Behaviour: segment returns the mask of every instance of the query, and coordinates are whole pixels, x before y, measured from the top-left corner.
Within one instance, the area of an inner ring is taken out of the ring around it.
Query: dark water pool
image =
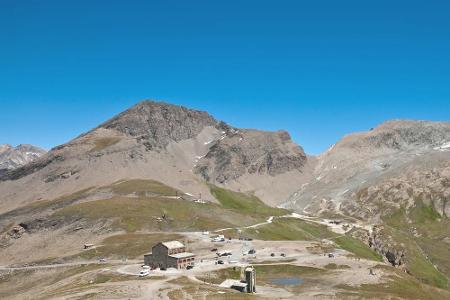
[[[284,286],[289,285],[299,285],[303,283],[303,279],[302,279],[298,277],[282,277],[278,278],[275,278],[271,280],[272,283],[276,285]]]

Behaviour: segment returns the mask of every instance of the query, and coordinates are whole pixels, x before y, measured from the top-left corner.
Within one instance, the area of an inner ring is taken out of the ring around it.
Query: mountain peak
[[[164,147],[172,141],[178,142],[179,141],[192,138],[198,135],[205,127],[210,126],[215,127],[220,123],[206,112],[186,108],[186,107],[175,105],[164,102],[158,102],[146,100],[138,103],[132,107],[100,125],[99,127],[103,128],[116,130],[124,134],[144,140],[153,147]]]

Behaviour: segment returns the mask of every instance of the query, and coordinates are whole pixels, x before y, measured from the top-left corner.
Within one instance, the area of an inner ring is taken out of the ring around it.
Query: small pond
[[[284,286],[291,285],[291,286],[295,285],[299,285],[303,283],[304,282],[303,279],[302,279],[298,277],[279,277],[281,278],[277,278],[271,279],[271,282],[276,285]]]

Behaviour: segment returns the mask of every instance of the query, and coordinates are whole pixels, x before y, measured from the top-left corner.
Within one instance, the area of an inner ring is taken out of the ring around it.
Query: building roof
[[[166,248],[171,249],[181,248],[185,246],[180,242],[178,241],[170,241],[168,242],[164,242],[162,243]]]
[[[176,259],[191,257],[195,256],[195,254],[187,252],[184,252],[180,253],[168,255],[171,257],[176,258],[178,258]]]
[[[231,279],[227,279],[219,285],[221,286],[219,287],[224,287],[229,288],[234,287],[232,286],[244,288],[247,287],[247,283],[241,282],[238,280]]]

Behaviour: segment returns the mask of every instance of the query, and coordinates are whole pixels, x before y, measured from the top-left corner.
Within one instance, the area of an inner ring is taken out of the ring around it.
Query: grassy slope
[[[129,232],[134,232],[140,230],[161,230],[165,231],[184,230],[211,230],[220,228],[245,226],[264,221],[268,216],[286,214],[287,210],[269,207],[256,197],[219,188],[211,187],[213,194],[218,198],[220,205],[212,203],[200,204],[180,199],[167,198],[176,195],[177,190],[155,181],[149,180],[126,180],[100,189],[110,189],[115,195],[112,199],[108,199],[77,203],[63,208],[56,212],[56,216],[80,216],[94,221],[102,219],[114,220],[113,225],[116,229],[123,229]],[[157,218],[164,216],[168,217],[164,220],[158,222]],[[136,197],[126,197],[132,193]]]
[[[358,257],[376,261],[383,261],[382,257],[369,247],[365,244],[357,239],[349,236],[341,236],[334,239],[337,246],[350,252],[354,254]]]
[[[121,138],[117,137],[105,137],[103,138],[98,138],[94,140],[94,147],[89,151],[94,152],[98,152],[103,150],[119,142]]]
[[[303,227],[310,225],[299,220],[291,219],[285,219],[275,219],[272,224],[268,225],[264,225],[257,228],[244,229],[243,234],[247,237],[251,237],[256,239],[267,240],[312,240],[316,238],[306,230],[303,229]]]
[[[407,212],[403,209],[399,210],[392,215],[384,218],[385,220],[389,234],[406,249],[406,257],[408,268],[411,274],[423,282],[443,288],[448,288],[448,276],[450,276],[450,257],[449,253],[450,247],[448,243],[444,242],[444,238],[448,236],[450,232],[450,223],[447,217],[440,218],[439,214],[431,206],[427,206],[418,200],[416,207]],[[415,228],[419,236],[413,234],[413,228]],[[438,266],[438,270],[432,265],[434,264]]]
[[[117,229],[122,229],[130,232],[134,232],[140,230],[156,230],[169,231],[210,230],[218,228],[234,226],[236,224],[246,224],[255,221],[250,218],[245,219],[244,216],[234,212],[225,210],[216,204],[198,204],[178,199],[170,199],[159,197],[140,197],[136,198],[118,197],[112,197],[114,198],[80,203],[64,208],[56,213],[59,215],[75,215],[94,220],[107,219],[114,220],[113,227]],[[167,220],[158,221],[157,218],[162,217],[164,214]]]
[[[396,271],[396,276],[389,276],[387,283],[379,284],[367,284],[356,287],[348,285],[340,286],[343,291],[337,295],[338,297],[356,299],[400,299],[423,300],[433,300],[450,299],[450,292],[424,284],[414,278],[403,273],[401,271],[389,268],[389,272]],[[379,269],[388,268],[385,266],[378,266]]]
[[[276,208],[271,207],[263,203],[260,199],[255,196],[242,193],[236,192],[210,185],[210,189],[211,193],[220,203],[224,208],[235,210],[239,211],[248,215],[261,216],[278,216],[286,214],[290,212],[284,209]]]
[[[166,198],[176,194],[177,190],[155,181],[149,180],[129,180],[118,182],[102,189],[110,189],[116,196],[110,199],[92,201],[73,204],[56,211],[55,216],[79,216],[93,221],[100,220],[111,220],[113,228],[133,232],[142,230],[161,231],[175,231],[210,230],[229,227],[242,227],[265,221],[270,216],[278,216],[288,214],[287,210],[269,207],[255,196],[235,192],[214,186],[210,186],[212,194],[218,199],[221,205],[212,203],[200,204],[180,199]],[[338,246],[360,257],[375,260],[381,260],[370,248],[357,240],[348,236],[340,236],[328,230],[326,226],[291,218],[276,218],[273,223],[254,228],[246,229],[242,233],[246,236],[266,240],[312,240],[333,239]],[[164,215],[168,218],[164,220],[157,220]],[[125,197],[131,194],[137,195],[134,197]],[[150,194],[159,196],[148,196]]]
[[[173,188],[163,184],[157,181],[152,180],[136,179],[130,180],[124,180],[115,183],[108,187],[111,188],[112,192],[118,195],[127,195],[135,193],[135,194],[143,196],[147,193],[151,193],[161,195],[170,196],[181,195],[181,192]]]
[[[168,234],[160,233],[156,234],[121,234],[109,237],[103,240],[101,246],[81,252],[77,257],[88,259],[105,257],[112,258],[121,258],[125,257],[130,259],[137,258],[141,258],[143,254],[147,253],[151,251],[151,247],[161,241],[180,240],[184,239],[181,235],[169,233]]]

